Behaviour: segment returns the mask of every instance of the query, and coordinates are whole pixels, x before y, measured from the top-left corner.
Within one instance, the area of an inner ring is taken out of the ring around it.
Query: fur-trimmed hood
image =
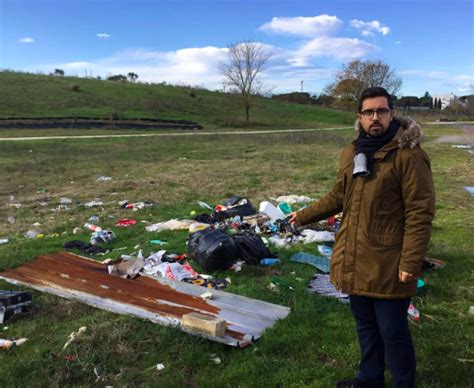
[[[423,132],[421,128],[416,121],[409,117],[403,117],[395,116],[393,120],[398,121],[400,125],[400,128],[396,134],[394,139],[398,139],[399,148],[414,148],[415,146],[420,144],[423,137]],[[354,128],[357,134],[358,135],[362,129],[359,119],[357,119],[354,124]]]

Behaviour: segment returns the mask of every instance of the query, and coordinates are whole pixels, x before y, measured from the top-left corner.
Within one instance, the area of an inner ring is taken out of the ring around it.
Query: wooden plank
[[[182,316],[182,325],[188,329],[206,333],[212,336],[216,336],[221,338],[224,337],[225,333],[226,322],[211,316],[199,313],[190,313]]]

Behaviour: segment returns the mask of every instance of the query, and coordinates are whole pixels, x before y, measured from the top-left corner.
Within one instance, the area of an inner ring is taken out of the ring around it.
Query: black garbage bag
[[[243,198],[239,196],[233,196],[223,202],[223,206],[228,208],[224,211],[214,211],[211,216],[219,221],[237,216],[243,217],[255,214],[256,212],[251,203],[247,198]]]
[[[218,229],[214,230],[210,229],[206,229],[193,233],[190,237],[188,243],[188,258],[195,260],[205,271],[222,270],[228,269],[237,260],[237,247],[232,238],[223,231]]]
[[[251,265],[259,265],[260,260],[264,258],[276,258],[277,256],[271,252],[266,246],[260,237],[253,235],[238,235],[234,237],[234,241],[238,249],[238,259],[243,260],[247,263]]]

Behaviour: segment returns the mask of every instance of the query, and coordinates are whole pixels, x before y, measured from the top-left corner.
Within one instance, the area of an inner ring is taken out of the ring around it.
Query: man
[[[297,212],[292,213],[290,222],[302,225],[314,222],[343,211],[343,217],[335,242],[331,259],[331,280],[336,287],[349,295],[352,313],[355,318],[361,353],[358,376],[354,379],[339,382],[337,387],[384,387],[385,359],[388,364],[396,387],[414,387],[416,363],[414,350],[408,326],[407,311],[411,297],[416,294],[417,281],[430,238],[432,221],[435,211],[434,189],[428,155],[419,147],[423,131],[412,119],[395,117],[391,97],[384,88],[376,87],[365,89],[360,95],[358,109],[359,113],[355,125],[358,137],[342,151],[336,183],[332,191],[320,200]]]

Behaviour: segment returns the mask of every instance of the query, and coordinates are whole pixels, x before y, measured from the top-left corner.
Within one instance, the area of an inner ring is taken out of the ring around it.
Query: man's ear
[[[396,112],[395,113],[395,109],[392,109],[390,115],[390,120],[392,121],[394,117]]]

